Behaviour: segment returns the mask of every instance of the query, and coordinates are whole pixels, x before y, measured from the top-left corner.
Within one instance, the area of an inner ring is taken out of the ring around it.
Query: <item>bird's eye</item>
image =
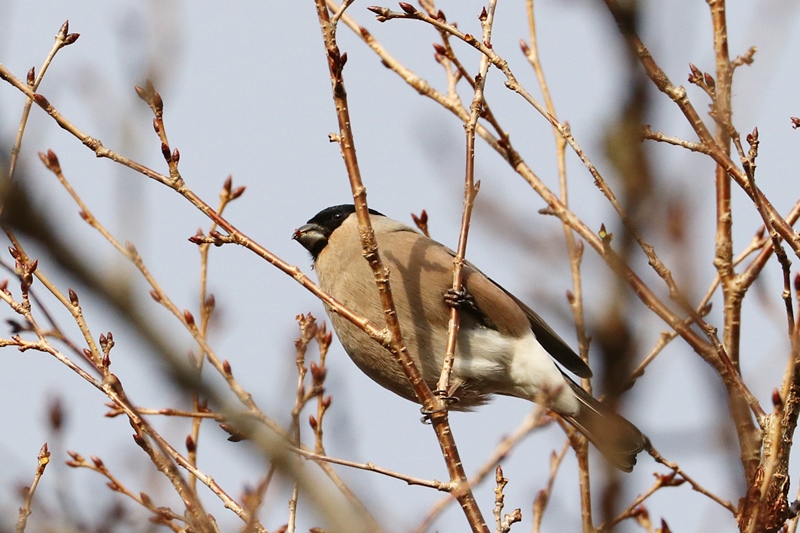
[[[344,213],[340,212],[336,212],[333,216],[335,220],[339,220],[343,218]]]

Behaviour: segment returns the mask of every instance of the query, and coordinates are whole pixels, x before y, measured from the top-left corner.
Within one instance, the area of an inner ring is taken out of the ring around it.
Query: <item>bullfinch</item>
[[[588,438],[613,465],[626,472],[631,471],[645,442],[644,436],[634,425],[605,407],[565,374],[553,359],[565,369],[585,379],[592,376],[590,368],[535,312],[468,262],[463,269],[463,292],[459,295],[452,292],[454,251],[402,223],[391,219],[370,209],[371,221],[383,263],[388,268],[393,297],[404,343],[427,384],[435,389],[440,374],[447,343],[450,306],[459,305],[460,319],[454,365],[452,369],[449,410],[468,411],[487,402],[496,393],[544,403]],[[294,232],[293,237],[310,252],[321,288],[346,307],[379,326],[386,322],[372,271],[363,256],[354,205],[331,206],[321,211]],[[408,400],[417,401],[409,381],[393,355],[354,324],[326,307],[333,327],[345,350],[356,365],[378,384]]]

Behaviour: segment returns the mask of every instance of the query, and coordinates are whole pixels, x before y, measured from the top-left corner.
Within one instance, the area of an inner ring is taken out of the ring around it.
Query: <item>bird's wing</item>
[[[530,322],[531,328],[539,342],[545,349],[550,354],[569,371],[582,378],[588,378],[592,377],[592,371],[585,361],[573,351],[567,343],[536,313],[521,301],[502,287],[490,279],[494,283],[511,298],[512,298],[523,311]]]
[[[592,371],[584,360],[580,358],[560,336],[536,313],[524,303],[493,280],[484,274],[467,260],[466,265],[473,271],[483,277],[506,295],[521,309],[538,341],[547,352],[565,368],[579,377],[584,378],[592,378]],[[411,232],[417,235],[422,239],[429,240],[435,248],[440,248],[452,257],[456,256],[455,252],[447,247],[422,235],[411,227],[395,222],[396,226],[391,228],[390,232]],[[483,296],[484,285],[474,280],[472,283],[476,298]],[[492,310],[491,315],[495,316],[498,312],[502,314],[502,305],[498,308]],[[428,248],[427,253],[434,252]]]

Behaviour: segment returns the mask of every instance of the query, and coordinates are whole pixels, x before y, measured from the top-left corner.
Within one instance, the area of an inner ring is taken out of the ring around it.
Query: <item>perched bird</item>
[[[463,269],[464,294],[454,296],[452,289],[454,252],[410,227],[370,209],[371,221],[384,265],[389,268],[392,292],[404,343],[430,388],[436,388],[447,344],[450,305],[459,305],[460,325],[451,377],[450,410],[466,411],[485,403],[495,394],[513,396],[535,402],[543,402],[570,423],[591,441],[612,464],[624,471],[631,471],[644,444],[644,437],[636,427],[604,406],[563,373],[553,360],[580,377],[590,377],[592,373],[588,366],[536,313],[468,262]],[[294,232],[293,237],[310,252],[321,288],[347,307],[379,326],[386,323],[372,271],[363,257],[354,205],[339,205],[322,210]],[[351,322],[326,308],[335,331],[345,350],[360,369],[378,384],[406,399],[416,401],[416,396],[402,369],[392,354]]]

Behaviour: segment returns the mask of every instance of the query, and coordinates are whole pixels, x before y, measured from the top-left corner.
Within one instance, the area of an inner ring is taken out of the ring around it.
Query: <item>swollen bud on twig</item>
[[[778,389],[776,388],[775,388],[772,393],[772,401],[773,405],[776,410],[780,410],[783,406],[783,400]]]
[[[67,46],[72,44],[77,41],[81,34],[77,33],[70,33],[72,34],[68,34],[64,40],[64,46]]]
[[[442,45],[438,43],[433,43],[433,46],[435,50],[438,54],[442,56],[446,56],[447,52],[446,48]]]
[[[232,378],[232,371],[231,366],[228,360],[227,359],[222,362],[223,367],[223,371],[226,378]]]
[[[318,427],[318,423],[316,419],[313,415],[309,415],[309,424],[312,429],[312,430],[316,431],[317,427]]]
[[[27,80],[26,80],[29,87],[30,88],[32,88],[35,82],[35,67],[31,67],[27,74]]]
[[[399,5],[401,9],[405,12],[410,15],[415,15],[417,12],[413,5],[410,4],[405,2],[399,2]]]
[[[65,39],[68,33],[69,27],[69,23],[68,18],[61,26],[58,32],[56,37],[62,40]]]
[[[151,499],[148,494],[144,492],[140,492],[140,499],[143,505],[148,508],[152,508],[153,504]]]
[[[187,452],[191,454],[192,453],[196,452],[197,447],[192,435],[188,435],[186,438],[186,446]]]
[[[204,305],[206,309],[207,312],[212,312],[214,309],[216,304],[214,295],[213,294],[209,294],[205,300]]]
[[[58,158],[54,152],[49,148],[46,154],[39,152],[40,159],[51,172],[57,173],[61,172],[60,164]]]
[[[607,231],[605,226],[602,222],[599,234],[599,235],[604,244],[609,244],[612,240],[614,235],[608,232]]]
[[[33,101],[34,99],[35,103],[41,107],[46,109],[46,108],[50,107],[50,104],[46,97],[36,92],[33,96]]]
[[[70,302],[73,306],[77,307],[79,304],[79,300],[77,295],[74,290],[70,288],[68,291]]]
[[[171,162],[171,158],[170,149],[168,145],[162,141],[161,146],[162,155],[166,161],[167,163]]]
[[[798,129],[796,128],[800,127],[800,118],[796,117],[790,117],[790,121],[791,119],[793,129]]]
[[[486,10],[486,9],[485,5],[482,9],[482,11],[479,16],[479,20],[482,22],[485,22],[488,18],[488,14]]]
[[[696,84],[701,80],[703,75],[699,68],[694,65],[695,64],[690,63],[689,66],[690,70],[690,74],[687,80],[691,83]]]
[[[184,309],[183,313],[185,322],[188,326],[193,327],[195,326],[195,320],[192,313],[187,309]]]

